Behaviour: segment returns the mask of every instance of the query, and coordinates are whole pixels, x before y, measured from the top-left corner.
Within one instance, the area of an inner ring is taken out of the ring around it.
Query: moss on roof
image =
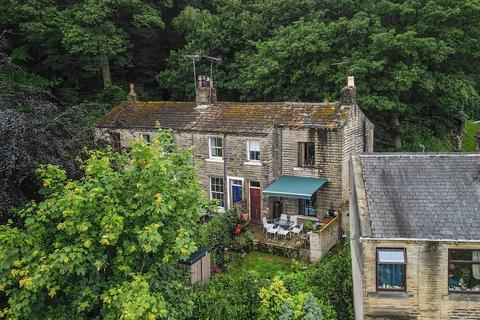
[[[193,102],[124,102],[117,106],[97,123],[97,127],[120,128],[155,128],[157,122],[164,128],[179,130],[221,132],[266,133],[274,126],[283,126],[295,128],[313,127],[333,130],[344,125],[347,120],[350,111],[350,107],[340,107],[339,102],[324,103],[278,102],[254,102],[250,103],[232,102],[219,102],[206,106],[198,106]]]

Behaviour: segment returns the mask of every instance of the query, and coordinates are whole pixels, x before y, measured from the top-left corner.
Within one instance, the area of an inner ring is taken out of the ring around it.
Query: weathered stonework
[[[363,240],[361,244],[363,255],[363,278],[364,288],[363,293],[364,319],[476,319],[480,319],[480,295],[469,293],[448,293],[448,249],[479,249],[480,245],[464,242],[406,241],[391,241]],[[376,287],[376,248],[405,248],[407,260],[406,275],[406,292],[377,292]]]
[[[348,170],[347,161],[351,154],[373,150],[373,126],[356,105],[354,87],[345,87],[342,92],[342,99],[349,105],[341,105],[337,103],[282,103],[248,104],[219,102],[205,105],[197,103],[179,102],[137,102],[118,106],[98,123],[97,136],[108,140],[110,131],[120,132],[121,146],[128,149],[135,139],[141,139],[142,134],[149,134],[152,138],[156,131],[154,123],[163,121],[163,127],[172,128],[174,142],[179,149],[189,148],[193,154],[193,162],[196,167],[198,178],[205,191],[205,196],[210,197],[210,185],[211,177],[225,178],[225,191],[224,201],[228,209],[231,205],[231,180],[242,180],[243,199],[250,208],[250,182],[259,183],[261,192],[279,177],[285,175],[326,179],[327,183],[316,192],[317,217],[325,214],[327,210],[334,210],[341,213],[348,198]],[[311,168],[299,165],[299,142],[313,142],[315,146],[315,163]],[[209,141],[210,137],[220,137],[223,142],[223,157],[219,159],[210,159],[209,154]],[[274,197],[265,197],[262,193],[260,202],[261,216],[271,218],[274,204],[280,198]],[[290,215],[299,215],[299,199],[283,198],[281,202],[283,213]],[[260,144],[260,161],[254,162],[248,160],[247,140],[257,140]],[[214,92],[211,82],[209,87],[197,87],[197,94]],[[264,110],[271,110],[270,114]]]

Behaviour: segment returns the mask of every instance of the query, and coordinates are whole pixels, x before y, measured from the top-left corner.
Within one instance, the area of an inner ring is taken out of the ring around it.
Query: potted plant
[[[249,219],[249,214],[247,205],[245,201],[246,200],[242,200],[241,202],[241,206],[240,207],[242,220],[243,222],[247,222]]]

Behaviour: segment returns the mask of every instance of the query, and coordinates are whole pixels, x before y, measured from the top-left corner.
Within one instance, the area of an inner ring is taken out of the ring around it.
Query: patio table
[[[294,223],[295,222],[283,219],[277,218],[279,219],[275,219],[274,222],[276,226],[279,226],[284,229],[289,229]]]

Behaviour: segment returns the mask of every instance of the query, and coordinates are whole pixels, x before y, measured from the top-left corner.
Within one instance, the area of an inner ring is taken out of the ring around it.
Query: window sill
[[[204,160],[207,162],[211,162],[222,163],[225,161],[221,158],[208,158]]]
[[[249,165],[258,166],[262,166],[262,163],[259,161],[248,161],[243,163],[245,164],[243,165]]]
[[[296,171],[302,171],[306,170],[310,171],[318,169],[315,167],[294,167],[293,170]]]
[[[368,298],[369,297],[378,298],[388,298],[403,299],[410,298],[413,296],[412,295],[406,292],[398,291],[379,291],[377,292],[371,292],[367,293]]]
[[[448,300],[463,301],[474,301],[479,302],[480,300],[480,292],[461,292],[449,291]]]

